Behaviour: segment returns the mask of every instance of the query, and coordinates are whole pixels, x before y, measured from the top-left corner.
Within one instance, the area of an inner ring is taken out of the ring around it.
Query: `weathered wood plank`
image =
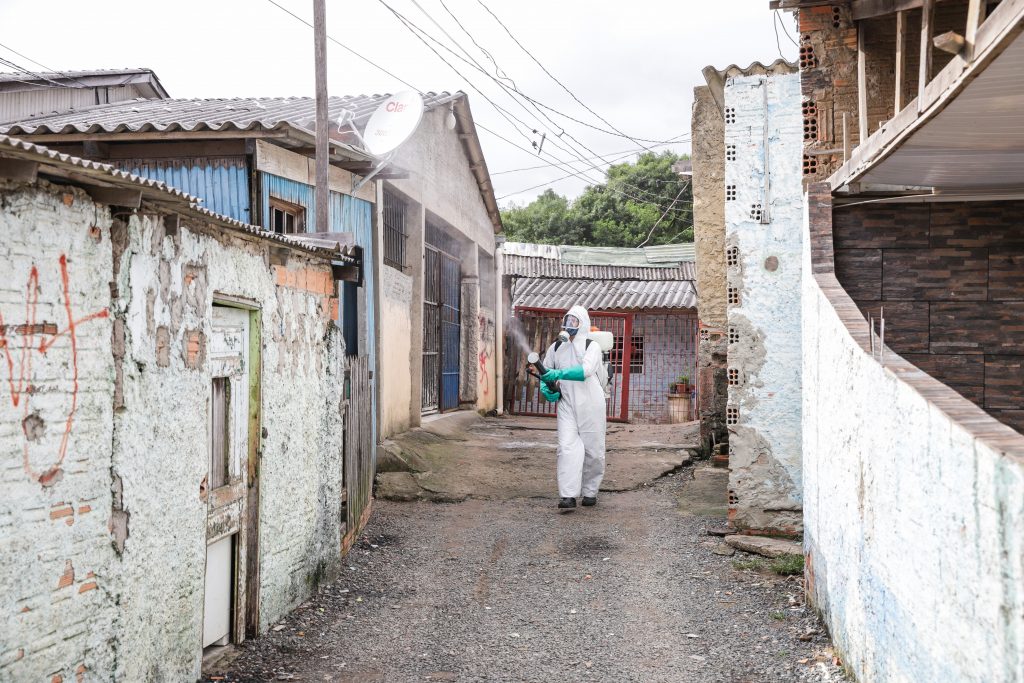
[[[964,37],[953,31],[949,31],[934,37],[933,42],[935,48],[951,54],[959,54],[964,47],[965,43]]]
[[[919,77],[918,84],[918,112],[922,111],[925,90],[931,76],[932,66],[932,45],[931,35],[933,30],[934,8],[934,0],[924,0],[922,7],[922,13],[920,47]]]
[[[896,34],[896,48],[895,63],[894,114],[899,113],[905,105],[906,73],[907,25],[907,11],[901,11],[897,13]]]

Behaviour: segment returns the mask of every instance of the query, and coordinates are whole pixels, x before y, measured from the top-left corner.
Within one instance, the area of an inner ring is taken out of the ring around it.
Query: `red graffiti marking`
[[[489,396],[490,388],[490,383],[489,376],[487,372],[487,363],[491,357],[491,353],[485,349],[479,352],[478,357],[480,368],[480,373],[482,388],[482,392],[484,396]]]
[[[36,265],[32,266],[26,287],[25,306],[25,323],[21,325],[7,325],[0,310],[0,346],[6,360],[10,397],[13,407],[23,406],[24,419],[22,424],[25,437],[23,456],[24,469],[31,479],[47,486],[58,473],[66,455],[77,404],[78,382],[78,354],[76,328],[92,319],[109,317],[106,308],[78,319],[75,318],[70,297],[70,289],[66,255],[62,254],[59,259],[64,305],[67,321],[66,328],[60,329],[52,323],[36,323],[39,294],[39,274]],[[51,466],[40,472],[32,467],[29,456],[28,416],[30,399],[34,389],[31,383],[32,358],[35,353],[44,356],[63,335],[68,336],[70,346],[71,390],[71,400],[56,460]],[[12,333],[22,335],[22,343],[17,361],[17,372],[11,341],[7,336]],[[40,338],[36,344],[37,334]]]

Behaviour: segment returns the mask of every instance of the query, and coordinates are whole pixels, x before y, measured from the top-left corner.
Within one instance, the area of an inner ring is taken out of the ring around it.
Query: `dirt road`
[[[801,578],[778,576],[748,556],[722,556],[730,551],[706,533],[707,526],[722,524],[724,488],[721,472],[687,466],[630,491],[601,493],[598,507],[558,515],[552,498],[470,498],[458,503],[378,501],[368,529],[349,556],[343,576],[261,638],[240,647],[237,657],[215,673],[230,681],[668,681],[723,682],[842,681],[819,623],[803,605]],[[465,450],[479,447],[471,438],[457,443]]]

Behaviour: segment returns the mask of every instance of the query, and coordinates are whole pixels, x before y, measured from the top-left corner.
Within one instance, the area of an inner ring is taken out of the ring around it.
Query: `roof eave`
[[[499,234],[504,230],[497,201],[483,152],[473,119],[467,96],[462,92],[456,92],[451,99],[457,114],[457,126],[456,130],[463,144],[465,152],[470,164],[470,169],[475,178],[488,215],[491,220],[494,233]]]

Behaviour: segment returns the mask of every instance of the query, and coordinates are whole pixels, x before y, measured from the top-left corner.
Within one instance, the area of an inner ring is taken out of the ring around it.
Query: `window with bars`
[[[271,229],[278,234],[293,234],[305,232],[305,221],[306,215],[305,208],[300,205],[295,204],[272,197],[269,200],[270,209]]]
[[[405,222],[406,212],[406,203],[396,195],[386,190],[383,194],[383,258],[384,264],[403,271],[406,266],[406,252],[408,235]]]
[[[629,367],[631,374],[643,374],[644,370],[644,336],[631,336],[631,353]],[[623,347],[623,337],[615,337],[611,354],[613,368],[613,372],[621,375],[622,369]]]

